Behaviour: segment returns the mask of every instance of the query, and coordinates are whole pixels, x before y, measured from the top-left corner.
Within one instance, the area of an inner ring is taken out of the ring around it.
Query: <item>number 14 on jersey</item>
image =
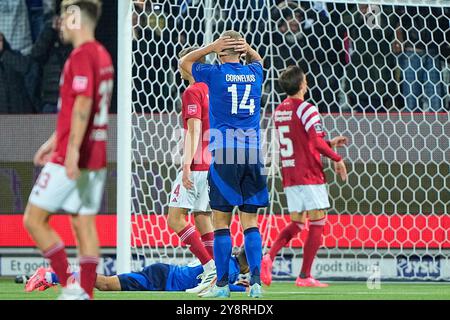
[[[232,95],[232,107],[231,114],[238,114],[238,109],[245,110],[249,110],[249,114],[253,116],[255,108],[254,99],[248,99],[251,91],[252,85],[248,84],[245,87],[245,91],[241,101],[238,104],[238,95],[237,84],[234,84],[228,87],[228,93],[229,91]],[[249,100],[249,104],[247,104],[247,100]]]

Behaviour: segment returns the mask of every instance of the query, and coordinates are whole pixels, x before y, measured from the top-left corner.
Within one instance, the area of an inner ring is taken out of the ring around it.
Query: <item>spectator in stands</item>
[[[305,43],[304,35],[301,32],[300,26],[299,22],[293,20],[292,15],[285,11],[283,17],[277,20],[276,30],[271,37],[266,38],[265,46],[273,46],[274,54],[272,57],[275,68],[280,71],[285,69],[287,66],[298,63],[296,57],[300,57],[304,58],[299,62],[304,64],[305,60],[302,51],[304,47]],[[302,68],[307,68],[307,65],[302,65]],[[290,22],[287,21],[284,17],[288,18]],[[276,91],[281,92],[281,89]]]
[[[402,94],[405,98],[405,106],[408,111],[444,111],[443,86],[443,69],[444,57],[441,53],[445,44],[445,33],[449,28],[448,19],[440,19],[445,17],[443,12],[443,8],[435,7],[410,7],[401,6],[396,8],[398,19],[396,33],[397,40],[394,44],[394,52],[399,55],[399,65],[402,70],[402,77],[401,90]]]
[[[38,108],[38,112],[47,113],[56,113],[59,94],[59,82],[64,65],[72,49],[70,45],[64,44],[61,38],[60,25],[60,20],[58,15],[54,15],[52,19],[46,22],[40,35],[33,47],[31,55],[27,57],[30,64],[37,62],[40,68],[41,81],[37,81],[37,92],[38,96],[36,100]]]
[[[289,2],[282,2],[272,12],[272,17],[278,19],[277,26],[278,32],[274,32],[273,39],[277,53],[274,62],[280,71],[291,64],[299,64],[309,75],[308,84],[311,89],[310,94],[311,101],[318,107],[320,112],[340,112],[340,83],[343,76],[343,62],[344,58],[343,41],[343,25],[341,25],[341,15],[334,5],[320,2],[304,2],[300,8],[299,3]]]
[[[171,9],[168,3],[152,3],[148,0],[140,0],[133,3],[134,7],[133,22],[133,38],[132,49],[135,63],[132,70],[133,80],[137,93],[133,98],[134,108],[137,112],[164,111],[171,111],[175,107],[173,103],[167,103],[168,96],[174,99],[178,97],[178,88],[175,84],[175,78],[174,71],[170,66],[172,62],[168,57],[176,57],[175,49],[177,44],[174,35],[179,33],[175,25],[175,21],[174,17],[166,14]],[[154,59],[154,57],[162,54],[166,53],[167,56],[163,59]]]
[[[33,47],[30,55],[23,55],[18,52],[11,53],[7,62],[10,65],[14,63],[18,64],[16,69],[20,74],[28,80],[26,82],[28,95],[35,111],[41,113],[56,113],[59,94],[59,82],[62,70],[67,59],[71,51],[71,47],[62,43],[60,36],[60,20],[58,15],[54,15],[53,20],[47,21],[39,37]]]
[[[342,22],[342,11],[345,6],[341,7],[339,4],[314,1],[311,5],[305,16],[304,31],[307,37],[308,49],[305,53],[309,58],[309,69],[314,81],[308,84],[311,88],[310,93],[312,99],[321,112],[340,112],[341,106],[340,96],[344,74],[344,58],[345,56],[343,43],[345,28]]]
[[[30,23],[32,41],[35,42],[42,31],[47,17],[53,13],[55,9],[55,0],[26,0],[27,4]]]
[[[357,112],[385,112],[393,106],[395,97],[397,91],[397,84],[394,78],[393,71],[396,65],[396,60],[391,50],[391,45],[394,40],[394,32],[392,27],[395,23],[390,20],[393,16],[392,6],[380,6],[372,7],[366,4],[361,4],[356,6],[355,11],[348,27],[349,33],[349,40],[351,49],[350,60],[346,68],[347,74],[349,81],[346,92],[350,106]]]
[[[27,71],[28,66],[24,65],[22,60],[22,56],[20,52],[12,50],[10,45],[1,32],[0,35],[0,113],[30,113],[34,112],[25,81],[24,75]]]
[[[32,41],[28,13],[25,0],[0,0],[0,31],[8,41],[9,45],[12,50],[19,51],[23,54],[30,54],[32,46]]]

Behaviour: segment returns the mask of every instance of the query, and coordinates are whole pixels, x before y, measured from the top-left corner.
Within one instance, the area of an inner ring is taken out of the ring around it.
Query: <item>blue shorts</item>
[[[232,212],[235,206],[238,206],[240,211],[248,213],[256,213],[259,208],[267,207],[269,198],[267,187],[267,177],[263,171],[264,167],[261,161],[261,156],[257,150],[234,149],[222,150],[213,150],[213,160],[209,170],[208,177],[210,205],[211,209],[226,212]]]
[[[170,267],[168,264],[157,263],[146,267],[140,272],[135,272],[124,274],[118,275],[119,280],[121,287],[121,291],[166,291],[166,283],[168,278]]]

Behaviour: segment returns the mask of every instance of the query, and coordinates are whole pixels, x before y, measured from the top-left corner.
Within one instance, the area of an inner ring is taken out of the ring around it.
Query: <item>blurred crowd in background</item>
[[[445,112],[450,109],[450,7],[345,4],[310,1],[275,1],[269,9],[265,0],[211,0],[212,8],[205,8],[203,0],[177,0],[163,1],[135,0],[133,20],[133,82],[134,86],[133,99],[135,111],[168,111],[177,110],[182,82],[177,73],[179,50],[188,45],[203,45],[205,41],[214,39],[225,29],[235,29],[245,34],[247,41],[256,47],[265,58],[265,70],[276,70],[267,77],[273,76],[291,64],[300,64],[307,73],[310,90],[309,99],[318,106],[321,112],[339,112],[343,111],[366,112],[413,111]],[[60,0],[0,0],[0,113],[57,113],[59,79],[64,63],[72,49],[60,40],[59,7]],[[281,93],[276,81],[266,81],[263,99],[264,106],[272,92]],[[207,25],[212,32],[209,38],[204,32]],[[116,3],[103,3],[114,10]],[[209,24],[205,22],[205,16],[212,17]]]
[[[58,100],[60,75],[65,62],[71,51],[71,47],[63,44],[60,38],[59,9],[60,1],[50,0],[1,0],[0,5],[0,113],[56,113]]]
[[[263,106],[271,106],[266,103],[272,92],[277,93],[274,102],[284,97],[276,82],[277,74],[291,64],[299,64],[307,71],[310,90],[308,98],[319,107],[321,112],[373,112],[410,111],[445,112],[450,109],[450,7],[421,6],[379,5],[309,1],[296,1],[276,0],[268,9],[266,0],[244,0],[240,1],[224,0],[211,1],[212,8],[205,7],[206,1],[194,0],[167,1],[162,4],[146,0],[137,0],[135,4],[133,49],[135,62],[133,71],[135,91],[133,99],[135,111],[171,111],[179,108],[179,88],[181,81],[177,75],[177,53],[184,47],[190,45],[203,45],[206,41],[217,38],[225,29],[240,30],[249,42],[265,57],[265,70],[275,70],[273,86],[268,71],[263,98]],[[205,36],[205,17],[212,17],[210,25],[212,37]],[[177,103],[167,103],[170,99]]]
[[[63,43],[60,31],[60,4],[62,0],[0,0],[0,114],[57,113],[60,77],[65,63],[72,50],[71,46]],[[103,8],[104,16],[100,21],[97,31],[99,40],[104,43],[115,60],[116,54],[117,30],[117,1],[110,0]],[[112,105],[113,112],[117,109],[115,101]]]

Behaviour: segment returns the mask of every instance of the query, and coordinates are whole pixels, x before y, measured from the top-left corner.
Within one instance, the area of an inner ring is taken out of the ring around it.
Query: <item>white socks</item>
[[[213,259],[212,259],[209,261],[204,265],[203,266],[204,272],[209,272],[215,269],[216,267],[215,268],[215,263]]]

